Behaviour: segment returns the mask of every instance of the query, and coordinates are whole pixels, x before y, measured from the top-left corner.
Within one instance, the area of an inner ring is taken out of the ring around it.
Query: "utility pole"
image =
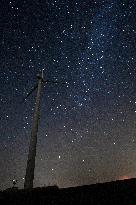
[[[43,81],[43,72],[42,70],[42,75],[37,75],[38,80],[37,91],[35,106],[34,114],[33,118],[31,134],[29,148],[29,152],[28,156],[26,172],[24,186],[25,189],[32,189],[33,187],[34,173],[35,165],[36,149],[37,141],[38,125],[39,120],[40,116],[40,100],[41,92]]]
[[[38,81],[38,82],[34,88],[30,91],[24,99],[23,101],[27,99],[27,97],[31,95],[31,93],[37,89],[36,99],[34,113],[32,124],[32,127],[30,139],[29,150],[27,163],[25,179],[24,185],[24,189],[31,189],[33,188],[34,172],[35,166],[36,148],[37,142],[38,124],[40,116],[40,100],[42,87],[43,83],[58,83],[56,84],[60,83],[60,82],[56,81],[52,81],[48,80],[45,81],[43,78],[43,69],[41,75],[37,75]],[[65,82],[61,82],[62,83],[60,84],[66,84]]]

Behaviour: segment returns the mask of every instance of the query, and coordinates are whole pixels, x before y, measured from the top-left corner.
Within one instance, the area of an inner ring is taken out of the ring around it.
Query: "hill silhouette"
[[[101,183],[97,184],[80,186],[76,187],[64,188],[59,188],[56,186],[45,187],[39,188],[35,188],[32,190],[17,190],[15,187],[12,191],[12,189],[8,189],[0,192],[0,205],[6,204],[13,205],[29,205],[33,204],[40,205],[85,205],[99,204],[97,205],[106,204],[115,204],[113,205],[124,204],[122,205],[136,204],[136,179],[128,179],[126,180],[114,181],[105,183]]]

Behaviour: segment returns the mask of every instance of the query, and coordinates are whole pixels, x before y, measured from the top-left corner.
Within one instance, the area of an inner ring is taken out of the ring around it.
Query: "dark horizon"
[[[73,187],[69,188],[61,189],[55,186],[51,187],[45,187],[28,190],[24,189],[20,190],[13,189],[0,192],[0,203],[5,204],[17,204],[24,205],[32,203],[30,204],[44,204],[46,203],[48,205],[53,204],[57,205],[64,204],[87,204],[121,204],[123,205],[127,203],[128,204],[135,204],[136,199],[136,195],[135,191],[136,187],[136,179],[132,179],[130,180],[118,181],[114,182],[104,183],[78,187]]]

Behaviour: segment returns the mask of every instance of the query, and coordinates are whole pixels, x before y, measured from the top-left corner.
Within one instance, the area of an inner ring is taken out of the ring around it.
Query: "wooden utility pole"
[[[25,177],[24,188],[27,189],[32,189],[33,187],[34,173],[35,165],[36,149],[37,141],[38,125],[39,120],[40,116],[40,100],[41,92],[43,81],[43,73],[42,71],[42,75],[37,75],[38,80],[37,91],[35,106],[34,114],[33,118],[31,134],[30,140],[29,151],[27,163],[26,173]]]
[[[43,69],[41,75],[37,75],[38,81],[38,82],[34,88],[30,91],[24,99],[23,101],[27,99],[27,97],[31,95],[31,93],[37,89],[37,92],[35,106],[34,114],[32,124],[31,136],[30,139],[29,150],[27,163],[26,172],[24,185],[24,189],[32,189],[33,187],[34,173],[35,165],[36,149],[37,141],[38,125],[40,114],[40,100],[42,87],[43,83],[58,83],[56,84],[60,83],[60,82],[56,81],[52,81],[48,80],[45,81],[43,78]],[[62,83],[60,84],[66,84],[65,82],[61,82]]]

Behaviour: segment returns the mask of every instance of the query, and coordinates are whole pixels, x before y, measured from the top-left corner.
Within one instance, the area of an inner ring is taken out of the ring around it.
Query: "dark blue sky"
[[[50,1],[40,0],[35,1],[15,0],[3,1],[0,8],[1,18],[0,26],[1,30],[0,35],[0,43],[1,47],[0,54],[0,117],[1,121],[0,126],[0,179],[1,189],[11,186],[13,178],[18,179],[18,186],[23,187],[30,134],[35,95],[34,93],[22,104],[20,103],[25,96],[36,83],[36,74],[41,72],[44,68],[44,79],[49,79],[67,82],[66,85],[59,85],[49,84],[44,87],[42,92],[41,107],[41,114],[39,128],[37,150],[35,177],[35,186],[41,186],[51,184],[57,184],[61,187],[75,186],[119,179],[125,176],[132,177],[136,177],[136,143],[136,96],[135,91],[136,85],[135,80],[136,68],[136,6],[135,1],[120,0],[96,0],[71,1],[55,0]]]

